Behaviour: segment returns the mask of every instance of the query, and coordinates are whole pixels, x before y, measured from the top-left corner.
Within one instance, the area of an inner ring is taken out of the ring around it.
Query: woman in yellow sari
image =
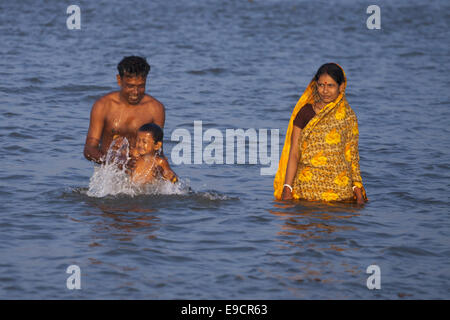
[[[328,63],[321,66],[294,108],[287,131],[285,142],[274,182],[274,198],[283,200],[298,199],[328,201],[355,201],[359,204],[363,204],[367,199],[360,172],[358,145],[358,139],[359,135],[356,115],[349,105],[345,97],[346,79],[345,74],[341,67],[333,63]]]

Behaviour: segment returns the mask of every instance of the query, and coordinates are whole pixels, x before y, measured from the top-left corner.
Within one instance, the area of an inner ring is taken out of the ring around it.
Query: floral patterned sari
[[[344,88],[336,100],[323,107],[308,123],[302,130],[299,144],[291,147],[297,148],[300,154],[298,166],[293,185],[293,195],[294,199],[333,201],[354,200],[353,186],[361,188],[364,198],[367,199],[360,172],[358,144],[359,134],[356,115],[349,105],[345,97],[345,87],[347,83],[344,73],[345,83]],[[316,82],[312,80],[294,108],[287,131],[284,145],[277,172],[274,181],[274,195],[276,199],[281,199],[291,144],[293,122],[301,108],[307,104],[312,104],[316,101],[318,96]]]

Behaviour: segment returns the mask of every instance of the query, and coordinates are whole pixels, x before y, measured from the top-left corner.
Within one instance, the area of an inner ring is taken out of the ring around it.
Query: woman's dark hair
[[[155,143],[159,142],[163,140],[163,130],[157,125],[153,123],[147,123],[149,124],[144,124],[144,125],[140,127],[138,131],[151,133],[152,136],[155,142]]]
[[[129,56],[123,58],[120,62],[117,67],[120,76],[122,79],[125,74],[138,77],[142,77],[146,78],[150,70],[150,66],[147,62],[145,58],[140,57],[136,56]]]
[[[333,63],[326,63],[319,68],[315,76],[314,75],[314,80],[317,82],[321,75],[326,74],[333,78],[337,83],[339,85],[341,85],[345,80],[344,74],[342,70],[337,64]]]

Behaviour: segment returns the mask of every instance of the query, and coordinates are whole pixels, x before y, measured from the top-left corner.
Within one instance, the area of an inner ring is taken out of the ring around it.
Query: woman
[[[299,199],[329,201],[339,201],[356,200],[358,204],[363,204],[367,199],[360,174],[358,144],[359,135],[356,115],[350,107],[345,97],[346,77],[341,67],[333,63],[329,63],[321,66],[294,108],[289,124],[283,149],[274,183],[274,194],[275,198],[284,200]]]

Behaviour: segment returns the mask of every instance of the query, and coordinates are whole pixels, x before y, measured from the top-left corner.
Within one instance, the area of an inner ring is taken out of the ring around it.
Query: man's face
[[[125,74],[122,79],[118,74],[117,79],[118,83],[121,88],[120,90],[120,94],[129,104],[134,105],[138,104],[141,101],[145,94],[146,82],[146,78],[138,76],[132,76]]]

